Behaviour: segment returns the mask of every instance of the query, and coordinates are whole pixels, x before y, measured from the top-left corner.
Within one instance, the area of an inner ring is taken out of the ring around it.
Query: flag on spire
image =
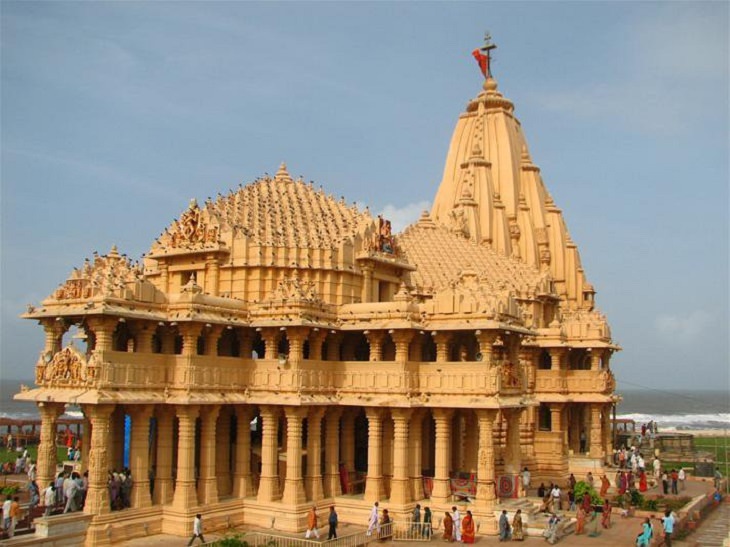
[[[485,78],[487,78],[489,57],[481,53],[478,48],[473,50],[472,54],[479,65],[481,71]]]

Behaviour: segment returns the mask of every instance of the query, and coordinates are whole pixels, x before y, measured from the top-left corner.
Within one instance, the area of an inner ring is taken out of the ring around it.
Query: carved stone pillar
[[[592,403],[590,406],[591,419],[590,426],[590,436],[589,455],[593,458],[602,458],[604,454],[601,446],[602,442],[601,425],[602,427],[601,416],[601,404],[597,403]]]
[[[117,321],[108,317],[89,317],[87,320],[88,327],[93,331],[95,338],[95,350],[108,351],[112,350],[112,335],[117,325]]]
[[[451,494],[450,489],[449,476],[451,453],[450,425],[453,414],[453,409],[448,409],[438,408],[433,410],[436,434],[435,437],[435,471],[433,490],[431,498],[434,502],[445,503]]]
[[[223,331],[223,326],[219,325],[215,325],[204,329],[204,354],[208,356],[214,356],[218,355],[218,342]]]
[[[107,513],[111,511],[107,483],[108,464],[107,457],[109,446],[110,417],[114,409],[114,405],[84,405],[84,411],[91,421],[92,427],[91,445],[89,459],[89,481],[86,500],[84,508],[85,513],[94,515]]]
[[[411,419],[409,430],[409,474],[411,486],[411,500],[419,500],[423,498],[422,457],[423,413],[419,410],[415,410]]]
[[[368,468],[364,500],[370,502],[379,501],[383,496],[384,492],[384,488],[382,472],[382,410],[378,408],[369,407],[365,409],[368,421]]]
[[[452,334],[445,332],[437,332],[433,337],[436,344],[436,362],[447,362],[449,359],[449,345],[452,338]]]
[[[391,333],[392,338],[395,344],[395,362],[403,364],[408,361],[409,351],[409,345],[415,334],[411,331],[396,330]]]
[[[324,494],[322,482],[321,463],[322,441],[321,428],[322,420],[324,413],[324,408],[320,407],[310,409],[307,415],[307,467],[305,479],[305,486],[306,498],[311,501],[315,502],[324,498]]]
[[[520,428],[522,409],[510,409],[506,414],[507,429],[505,459],[504,464],[505,472],[509,474],[519,474],[521,467]]]
[[[149,488],[149,443],[150,421],[152,413],[152,407],[147,405],[139,405],[130,407],[129,412],[132,418],[130,441],[130,470],[134,479],[131,495],[131,508],[142,508],[151,506],[151,500]]]
[[[361,267],[363,274],[363,282],[362,293],[361,298],[363,303],[373,302],[373,265],[369,264],[363,264]]]
[[[277,328],[267,328],[262,330],[261,334],[265,345],[265,353],[264,358],[268,360],[276,360],[278,357],[278,345],[281,335],[281,331]]]
[[[591,370],[596,371],[601,370],[602,356],[602,351],[597,349],[592,349],[590,356],[590,362]]]
[[[327,336],[327,332],[316,328],[309,334],[309,360],[322,360],[322,347]]]
[[[494,423],[497,414],[497,410],[487,409],[479,409],[477,413],[479,428],[479,444],[477,478],[477,497],[476,504],[486,510],[487,516],[485,524],[491,534],[497,530],[493,513],[496,499],[495,490],[495,468],[494,437]]]
[[[192,506],[199,505],[195,486],[195,455],[196,449],[195,440],[196,420],[199,414],[199,406],[192,406],[178,405],[176,409],[178,421],[178,441],[177,464],[177,474],[172,505],[179,510],[185,510]]]
[[[88,471],[88,465],[90,448],[91,428],[91,423],[85,415],[82,424],[83,435],[81,447],[81,473]],[[54,469],[55,467],[55,460],[56,454],[54,449],[53,455],[54,459]],[[39,483],[39,485],[43,483]]]
[[[325,442],[325,474],[324,481],[325,495],[328,497],[334,497],[342,494],[339,470],[339,458],[340,436],[339,430],[340,418],[342,414],[342,408],[336,407],[331,407],[327,410],[326,419]]]
[[[551,360],[551,370],[563,370],[563,363],[565,356],[567,352],[565,348],[557,348],[553,347],[548,349]]]
[[[146,321],[134,321],[131,326],[135,342],[135,352],[140,353],[153,353],[152,342],[156,328],[156,324]]]
[[[274,501],[280,498],[279,487],[278,460],[278,432],[279,408],[272,406],[261,406],[260,413],[263,423],[261,465],[261,474],[257,496],[258,502],[265,502]]]
[[[303,345],[308,336],[308,329],[304,328],[287,328],[287,337],[289,344],[289,350],[288,359],[292,366],[297,366],[303,361]]]
[[[564,405],[563,403],[550,403],[549,406],[551,414],[551,431],[561,433],[562,444],[564,449],[566,434],[562,418]]]
[[[476,331],[475,335],[479,346],[479,351],[482,355],[482,362],[488,365],[492,365],[493,345],[498,335],[492,331]]]
[[[611,435],[611,418],[612,404],[607,404],[603,406],[602,419],[602,448],[604,455],[607,460],[613,452],[613,445]]]
[[[198,343],[198,338],[202,330],[202,326],[198,324],[188,323],[179,325],[179,330],[183,340],[182,355],[189,356],[197,355]]]
[[[160,338],[161,349],[161,353],[166,354],[175,354],[175,340],[177,332],[176,327],[161,327],[158,331]]]
[[[409,435],[409,423],[412,413],[411,409],[393,409],[391,413],[394,425],[394,454],[393,477],[391,481],[391,486],[390,503],[397,505],[404,505],[411,501],[411,492],[409,480],[409,449],[408,445]]]
[[[237,430],[236,438],[234,484],[233,495],[240,498],[244,498],[253,495],[254,487],[251,472],[251,462],[250,423],[254,414],[252,406],[242,406],[240,405],[235,408],[236,412]]]
[[[217,296],[219,293],[219,273],[220,269],[217,257],[214,255],[206,255],[206,265],[205,288],[208,293],[213,296]]]
[[[240,358],[248,360],[252,358],[254,334],[256,333],[251,331],[253,330],[246,328],[238,329],[239,350]]]
[[[62,349],[62,338],[67,329],[66,321],[48,320],[43,320],[42,322],[45,336],[44,353],[47,354],[54,354]]]
[[[340,333],[329,333],[326,339],[327,343],[327,347],[326,360],[331,361],[340,361],[340,345],[344,336]]]
[[[57,403],[39,402],[38,407],[41,417],[40,443],[38,448],[37,457],[37,484],[41,490],[45,488],[55,479],[57,455],[56,446],[56,440],[57,422],[58,418],[63,412],[64,408],[63,404]],[[88,429],[84,429],[85,437],[82,446],[87,446],[89,443]]]
[[[302,407],[285,407],[287,435],[287,451],[286,474],[284,489],[282,497],[282,502],[291,505],[297,505],[306,501],[306,495],[302,473],[302,420],[306,415],[307,409]]]
[[[230,444],[231,437],[232,415],[229,407],[224,407],[219,414],[218,420],[216,424],[215,441],[215,477],[217,485],[219,499],[232,494],[232,475],[231,468],[232,464],[231,443]]]
[[[215,451],[216,427],[218,415],[220,411],[220,405],[201,406],[200,462],[200,475],[198,483],[198,498],[200,503],[204,505],[210,505],[218,502],[218,492],[215,466],[216,456]]]
[[[369,361],[373,362],[382,361],[382,356],[383,342],[386,334],[382,331],[364,331],[369,344]]]
[[[157,454],[155,474],[155,481],[153,493],[154,503],[159,504],[167,504],[171,503],[173,496],[173,481],[172,472],[174,407],[163,405],[156,408],[157,428]]]

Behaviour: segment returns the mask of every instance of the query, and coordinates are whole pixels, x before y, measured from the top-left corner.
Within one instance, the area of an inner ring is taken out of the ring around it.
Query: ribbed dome
[[[292,180],[283,163],[274,178],[266,176],[227,195],[219,195],[215,201],[209,200],[196,212],[197,204],[192,203],[191,208],[169,227],[153,248],[153,255],[170,247],[205,247],[214,244],[231,245],[234,239],[247,238],[252,244],[269,247],[310,248],[320,249],[335,248],[339,243],[361,231],[374,221],[368,212],[359,212],[356,206],[347,206],[343,199],[337,200],[301,180]],[[185,228],[186,216],[194,217],[194,227]],[[195,231],[200,232],[198,237],[186,237]]]

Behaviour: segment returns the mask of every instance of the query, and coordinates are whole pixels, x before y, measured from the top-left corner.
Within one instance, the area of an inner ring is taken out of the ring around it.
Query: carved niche
[[[192,199],[190,203],[188,209],[183,213],[170,232],[170,243],[172,247],[185,248],[193,246],[218,243],[218,227],[210,225],[203,217],[202,212],[198,205],[196,200]]]
[[[96,378],[96,371],[97,367],[94,363],[87,361],[86,357],[73,346],[69,345],[53,355],[43,353],[36,367],[36,384],[40,385],[61,386],[85,386],[93,383]]]

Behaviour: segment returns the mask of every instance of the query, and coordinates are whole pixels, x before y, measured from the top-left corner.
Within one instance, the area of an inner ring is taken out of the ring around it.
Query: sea
[[[647,423],[651,420],[656,421],[660,429],[695,430],[717,430],[719,434],[726,430],[730,430],[730,390],[683,390],[633,389],[617,391],[622,398],[615,411],[617,418],[632,419],[638,424]],[[13,395],[19,392],[21,384],[33,386],[33,380],[1,380],[0,385],[0,417],[25,418],[40,418],[35,403],[13,401]],[[77,415],[74,408],[70,415]]]

